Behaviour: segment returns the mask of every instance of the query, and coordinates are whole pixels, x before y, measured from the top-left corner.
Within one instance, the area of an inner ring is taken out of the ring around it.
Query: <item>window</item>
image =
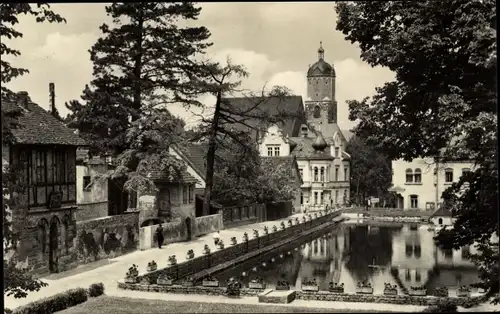
[[[318,192],[314,192],[314,204],[317,204],[318,200]]]
[[[319,107],[318,105],[314,107],[313,117],[316,118],[320,118],[321,116],[321,110],[320,105]],[[318,94],[315,95],[318,96]]]
[[[318,168],[316,167],[314,167],[314,181],[317,182],[318,180]]]
[[[413,171],[410,169],[406,169],[406,183],[412,183],[413,181]]]
[[[338,204],[338,199],[339,191],[337,190],[335,190],[335,204]]]
[[[419,270],[416,270],[415,273],[415,281],[417,282],[421,282],[421,275]]]
[[[416,168],[418,169],[415,169],[414,176],[414,182],[417,183],[421,183],[422,179],[421,169],[420,168]]]
[[[411,257],[413,253],[413,247],[411,243],[406,243],[405,248],[405,254],[407,257]]]
[[[300,178],[303,180],[303,169],[299,169]]]
[[[445,183],[452,183],[453,181],[453,170],[454,169],[448,168],[446,169],[445,170]]]
[[[302,205],[304,202],[303,192],[301,192],[300,195],[300,204]]]
[[[57,151],[55,151],[53,156],[54,162],[54,183],[66,183],[66,171],[65,167],[66,163],[65,152]]]
[[[278,146],[274,147],[274,156],[280,156],[280,148],[281,147]]]
[[[339,177],[339,166],[336,166],[335,171],[335,181],[338,181]]]
[[[470,255],[470,247],[468,245],[461,247],[461,255],[462,259],[468,259]]]
[[[90,187],[91,181],[91,176],[83,176],[83,191],[90,191],[91,189],[91,185]]]
[[[183,204],[187,204],[188,202],[188,188],[186,185],[182,186],[183,203]]]
[[[441,225],[443,224],[443,219],[441,218],[438,219],[438,224]]]
[[[326,168],[322,167],[320,169],[320,181],[323,182],[325,181],[325,169]]]
[[[345,181],[349,181],[348,171],[348,167],[344,167],[344,173]]]
[[[413,249],[415,257],[418,258],[422,257],[421,256],[421,246],[419,245],[415,245]]]
[[[410,195],[410,208],[414,209],[418,209],[418,196],[416,195]]]
[[[320,197],[320,204],[323,204],[324,202],[324,196],[323,192],[321,192],[319,193]]]
[[[36,151],[36,169],[35,167],[36,175],[36,183],[41,184],[45,183],[45,152],[41,151]]]
[[[335,147],[335,158],[338,158],[339,156],[339,147]]]
[[[410,281],[411,279],[411,273],[409,269],[406,270],[405,279],[406,281]]]
[[[190,185],[189,188],[188,192],[188,196],[189,202],[190,204],[194,202],[194,185]]]
[[[268,146],[267,149],[267,155],[269,156],[273,156],[273,147]]]
[[[443,250],[445,251],[443,252],[446,259],[448,259],[448,260],[453,258],[453,251],[450,249],[445,249],[447,250]]]
[[[471,170],[468,168],[463,168],[462,171],[462,177],[470,175]]]

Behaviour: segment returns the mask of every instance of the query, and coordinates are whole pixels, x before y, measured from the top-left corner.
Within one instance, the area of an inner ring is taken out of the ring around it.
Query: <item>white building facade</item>
[[[443,201],[442,197],[442,193],[454,183],[459,181],[461,176],[466,172],[474,170],[474,163],[470,161],[462,162],[448,162],[446,163],[436,162],[434,158],[420,158],[410,161],[398,160],[392,161],[392,186],[389,191],[397,193],[398,201],[397,207],[406,209],[428,211],[435,211]]]

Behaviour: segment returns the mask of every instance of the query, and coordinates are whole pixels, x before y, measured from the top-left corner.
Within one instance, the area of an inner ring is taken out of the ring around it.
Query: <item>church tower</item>
[[[305,102],[305,109],[308,122],[315,126],[316,130],[321,125],[337,123],[337,103],[335,99],[335,81],[336,75],[333,66],[328,63],[324,60],[324,50],[322,46],[322,42],[320,42],[320,46],[318,50],[318,61],[309,67],[307,74],[307,96]]]

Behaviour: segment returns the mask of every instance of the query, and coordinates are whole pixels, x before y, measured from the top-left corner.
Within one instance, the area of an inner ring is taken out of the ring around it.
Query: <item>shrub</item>
[[[13,312],[11,309],[5,308],[4,311],[5,314],[12,314]]]
[[[88,291],[89,296],[92,297],[96,297],[100,296],[104,294],[104,287],[103,283],[95,283],[91,285],[90,284]]]
[[[439,303],[436,305],[428,307],[422,312],[426,313],[456,313],[457,311],[457,307],[456,303],[448,300],[449,301],[444,301]]]
[[[52,296],[47,298],[36,301],[15,309],[11,314],[42,314],[53,313],[64,310],[70,307],[72,307],[87,301],[88,299],[87,290],[82,288],[78,288],[76,289],[72,289]]]

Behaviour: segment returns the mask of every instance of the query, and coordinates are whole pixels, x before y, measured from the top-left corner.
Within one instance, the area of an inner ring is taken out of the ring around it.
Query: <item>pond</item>
[[[433,240],[435,232],[426,225],[418,224],[378,223],[364,224],[343,223],[314,236],[316,238],[306,238],[302,241],[255,258],[213,275],[215,275],[223,286],[230,277],[239,278],[246,286],[251,279],[262,278],[269,288],[273,288],[278,280],[287,280],[293,289],[300,289],[302,281],[315,279],[321,290],[328,290],[329,282],[344,283],[345,292],[355,292],[356,283],[364,281],[370,282],[374,289],[374,294],[383,294],[384,282],[399,286],[401,292],[406,292],[412,287],[426,286],[431,289],[447,286],[451,292],[461,285],[468,285],[478,281],[478,274],[473,264],[468,258],[469,248],[456,251],[443,251],[436,247]]]

